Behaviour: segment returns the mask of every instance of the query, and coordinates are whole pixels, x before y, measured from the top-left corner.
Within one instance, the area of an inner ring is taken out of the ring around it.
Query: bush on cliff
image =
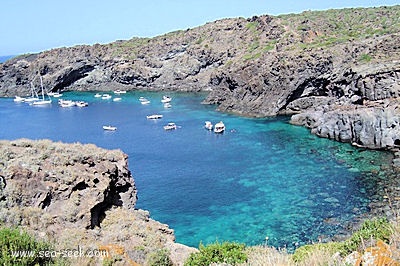
[[[362,246],[371,241],[381,240],[388,243],[393,232],[393,227],[386,218],[375,218],[370,220],[366,220],[362,225],[360,229],[353,233],[350,238],[342,242],[337,242],[321,243],[303,246],[298,248],[294,253],[292,258],[294,262],[304,262],[311,256],[315,253],[323,251],[324,253],[332,255],[338,252],[341,256],[345,257],[354,251],[360,251],[364,248],[366,248]]]
[[[8,228],[0,228],[0,265],[46,265],[52,263],[52,257],[38,256],[40,251],[50,250],[50,246],[48,243],[35,240],[34,238],[25,232],[18,229]]]
[[[226,263],[234,265],[245,262],[247,260],[247,256],[245,252],[245,245],[237,243],[229,242],[219,243],[218,241],[215,243],[205,246],[201,243],[199,247],[199,252],[191,254],[184,264],[186,266],[206,266],[212,263]]]

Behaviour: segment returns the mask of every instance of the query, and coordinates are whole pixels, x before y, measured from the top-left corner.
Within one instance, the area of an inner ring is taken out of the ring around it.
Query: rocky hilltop
[[[204,103],[217,104],[219,110],[247,116],[263,117],[282,114],[293,115],[292,123],[309,127],[316,134],[370,148],[395,148],[400,145],[399,122],[397,109],[400,86],[400,5],[389,7],[363,8],[304,12],[300,14],[224,19],[208,23],[196,28],[173,32],[153,38],[135,38],[103,45],[83,46],[55,49],[37,54],[19,56],[0,65],[0,96],[28,95],[31,85],[38,73],[43,76],[45,88],[52,91],[77,90],[143,89],[151,90],[210,91]]]
[[[127,165],[127,155],[118,150],[105,150],[92,145],[54,143],[48,140],[34,141],[23,139],[14,141],[0,141],[0,224],[24,227],[37,237],[53,243],[55,250],[71,249],[75,250],[80,247],[83,251],[94,250],[107,250],[111,258],[115,256],[126,265],[143,264],[148,256],[162,249],[167,249],[175,265],[183,265],[183,261],[194,249],[174,242],[174,231],[167,226],[151,219],[147,211],[135,209],[137,194],[135,184]],[[81,257],[70,262],[77,265],[100,265],[102,258]]]

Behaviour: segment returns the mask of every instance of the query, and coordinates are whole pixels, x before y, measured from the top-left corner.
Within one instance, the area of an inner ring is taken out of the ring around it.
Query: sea
[[[362,149],[312,135],[307,128],[290,125],[288,117],[258,118],[241,117],[216,111],[216,106],[200,104],[207,94],[182,93],[174,92],[168,94],[172,99],[170,108],[165,108],[160,101],[166,92],[153,92],[135,91],[120,95],[121,101],[112,101],[117,96],[110,92],[113,98],[108,100],[93,97],[96,92],[68,92],[63,94],[62,99],[85,100],[90,106],[63,108],[58,106],[55,98],[50,106],[31,106],[26,103],[15,103],[12,98],[0,98],[0,139],[14,140],[19,138],[48,139],[70,143],[93,143],[106,149],[119,149],[129,155],[129,166],[138,190],[137,208],[149,210],[152,218],[170,226],[175,232],[177,242],[195,247],[217,241],[234,241],[252,245],[268,244],[278,247],[292,248],[333,236],[343,231],[348,224],[369,211],[368,205],[380,189],[378,180],[385,177],[380,165],[388,165],[392,158],[390,153]],[[227,130],[222,134],[216,134],[203,128],[206,120],[214,124],[223,120]],[[167,131],[162,127],[170,122],[176,123],[178,129]],[[152,114],[163,114],[162,119],[150,120],[145,117]],[[117,131],[104,131],[102,125],[111,125],[117,127]],[[141,104],[139,97],[145,97],[151,102],[147,105]]]

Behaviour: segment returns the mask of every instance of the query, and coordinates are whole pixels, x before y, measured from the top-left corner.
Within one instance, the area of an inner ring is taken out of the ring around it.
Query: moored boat
[[[168,96],[163,96],[163,97],[161,101],[163,103],[167,103],[171,102],[172,98]]]
[[[169,123],[163,127],[165,131],[166,130],[173,130],[177,129],[177,125],[175,123],[171,122]]]
[[[146,118],[149,119],[160,119],[164,116],[160,114],[154,114],[152,115],[147,115]]]
[[[82,101],[79,101],[75,102],[76,106],[79,107],[87,107],[88,106],[88,102]]]
[[[103,128],[104,130],[113,131],[117,130],[117,127],[109,125],[104,125]]]
[[[45,100],[44,92],[43,83],[42,77],[40,75],[41,86],[42,94],[42,98],[36,101],[34,101],[30,104],[32,105],[36,105],[38,106],[51,104],[52,102],[51,98],[48,95],[48,100]]]
[[[103,94],[101,97],[101,99],[106,100],[110,99],[113,97],[111,95],[107,94]]]
[[[217,123],[216,123],[214,127],[214,133],[223,133],[225,130],[225,126],[223,122],[221,121]]]
[[[24,97],[16,96],[15,97],[13,101],[16,102],[24,102],[25,100],[25,98]]]
[[[117,94],[124,94],[127,92],[124,90],[115,90],[114,93]]]
[[[60,99],[59,101],[58,99],[58,103],[60,107],[72,107],[76,105],[76,103],[74,101],[70,100],[64,100]]]
[[[214,129],[213,128],[213,124],[209,121],[205,121],[205,126],[204,124],[205,129],[210,130]]]

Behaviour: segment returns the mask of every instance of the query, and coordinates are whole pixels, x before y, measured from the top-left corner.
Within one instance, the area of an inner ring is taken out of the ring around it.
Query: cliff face
[[[126,41],[119,41],[109,44],[55,49],[38,54],[21,56],[0,66],[0,97],[29,94],[30,83],[39,72],[43,76],[45,87],[49,90],[108,90],[112,88],[157,90],[204,91],[210,92],[204,103],[217,104],[219,110],[249,116],[261,117],[282,114],[303,114],[292,119],[293,123],[304,125],[303,121],[311,121],[315,111],[322,112],[318,119],[318,124],[306,124],[318,133],[322,124],[328,123],[322,136],[337,136],[329,122],[341,127],[337,120],[342,110],[366,107],[376,120],[382,121],[387,116],[371,104],[364,106],[364,102],[376,102],[386,100],[395,107],[400,88],[400,6],[364,9],[347,9],[286,15],[274,17],[264,16],[249,18],[224,19],[206,24],[200,27],[175,32],[149,39],[136,38]],[[361,140],[356,133],[346,132],[350,137],[343,140],[374,148],[396,147],[396,139],[375,140],[373,146]],[[366,131],[375,134],[375,129],[385,131],[381,136],[393,136],[397,134],[397,124],[391,124],[390,128],[366,125]],[[348,116],[353,124],[355,116]]]
[[[116,150],[111,151],[98,148],[93,145],[69,144],[55,143],[46,140],[40,141],[23,140],[5,141],[0,142],[0,217],[0,223],[12,226],[23,226],[38,237],[44,238],[55,243],[56,250],[82,248],[83,250],[96,249],[108,249],[112,255],[117,250],[117,255],[125,255],[124,260],[143,264],[147,256],[157,250],[165,248],[169,250],[173,261],[178,265],[182,264],[185,257],[194,250],[174,242],[174,232],[166,225],[150,219],[148,212],[135,209],[137,195],[135,185],[127,164],[127,156],[120,151]]]

